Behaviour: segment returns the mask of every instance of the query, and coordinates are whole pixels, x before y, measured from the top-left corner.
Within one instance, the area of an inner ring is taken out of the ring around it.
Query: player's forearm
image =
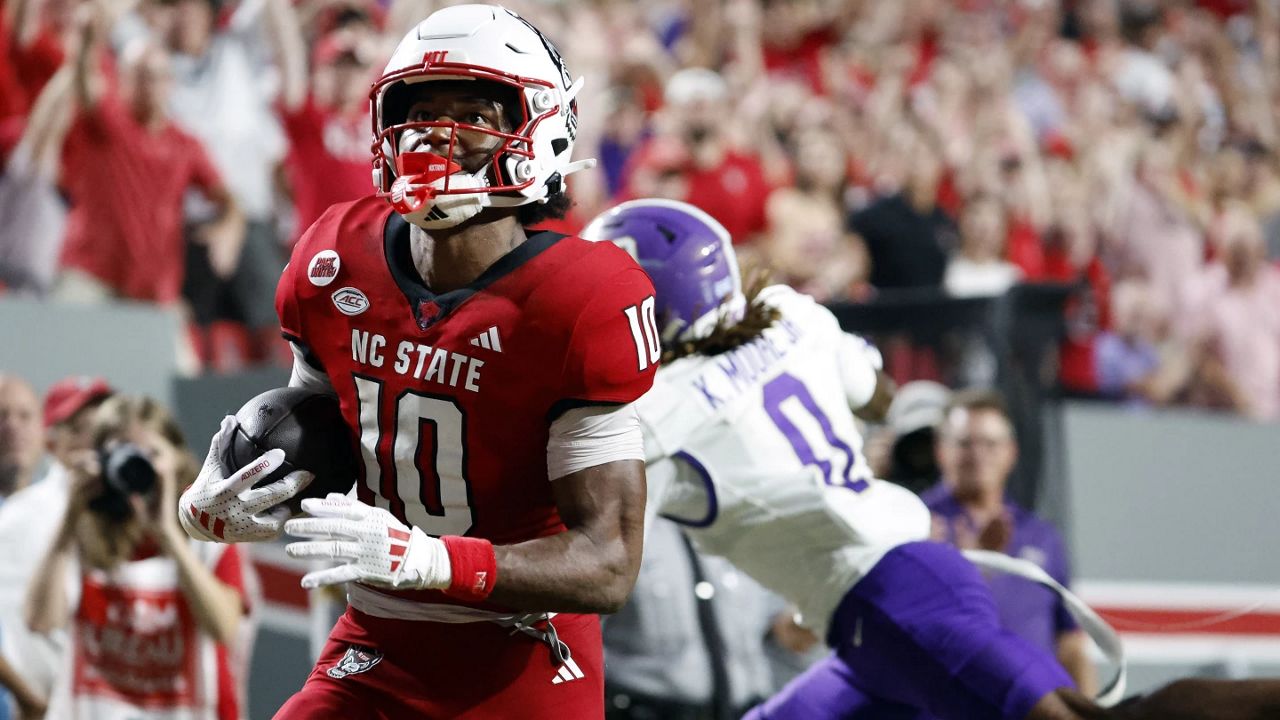
[[[646,487],[643,462],[627,459],[584,469],[553,481],[553,491],[562,520],[569,529],[557,535],[494,548],[498,575],[491,597],[492,601],[527,611],[614,613],[623,606],[634,584],[641,562]]]
[[[620,540],[599,543],[585,533],[575,529],[557,535],[508,546],[494,546],[499,574],[491,598],[496,603],[527,611],[574,612],[608,614],[616,612],[624,605],[634,583],[639,569],[638,552],[630,553]]]
[[[640,569],[645,505],[645,474],[641,459],[608,462],[570,473],[552,481],[552,493],[566,532],[513,545],[495,546],[488,539],[456,536],[430,537],[419,527],[409,527],[385,509],[361,503],[345,495],[303,499],[302,509],[308,516],[287,520],[284,530],[302,541],[290,543],[285,550],[293,558],[347,561],[335,567],[314,570],[301,579],[304,589],[355,581],[402,589],[440,589],[459,599],[475,601],[489,600],[523,611],[611,613],[622,607]]]
[[[1161,688],[1146,696],[1112,709],[1106,717],[1116,720],[1263,720],[1280,716],[1280,679],[1228,681],[1192,678],[1177,681]]]

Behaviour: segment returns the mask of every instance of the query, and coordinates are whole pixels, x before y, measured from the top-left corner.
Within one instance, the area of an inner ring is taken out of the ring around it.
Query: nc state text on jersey
[[[464,354],[405,340],[396,345],[391,369],[398,374],[455,388],[460,386],[471,392],[479,392],[480,368],[484,365],[483,361]],[[385,366],[390,353],[388,339],[382,335],[352,328],[352,357],[355,362],[375,368],[381,368]]]

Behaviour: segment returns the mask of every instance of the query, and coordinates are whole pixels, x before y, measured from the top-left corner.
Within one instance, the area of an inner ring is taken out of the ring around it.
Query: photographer
[[[92,420],[94,447],[71,462],[72,483],[69,503],[51,550],[30,588],[26,618],[33,631],[46,632],[70,622],[70,666],[49,704],[49,717],[115,717],[127,712],[130,718],[202,719],[235,720],[242,716],[235,660],[246,652],[245,572],[237,546],[189,541],[173,511],[181,489],[197,476],[198,465],[188,452],[176,422],[155,402],[145,398],[115,397],[102,404]]]

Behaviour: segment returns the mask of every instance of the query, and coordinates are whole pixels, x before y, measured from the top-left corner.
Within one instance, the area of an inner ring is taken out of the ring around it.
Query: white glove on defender
[[[216,542],[264,541],[278,537],[291,513],[287,507],[275,507],[295,495],[314,479],[311,473],[300,470],[261,488],[252,488],[254,483],[269,475],[281,466],[285,458],[283,450],[273,449],[226,477],[220,461],[220,448],[230,440],[237,427],[235,416],[228,416],[223,419],[219,432],[214,435],[206,460],[195,482],[184,491],[179,501],[178,512],[181,524],[188,535],[195,539]]]
[[[409,528],[388,511],[361,503],[345,495],[333,493],[323,499],[311,498],[302,500],[302,509],[313,517],[292,519],[285,523],[285,532],[291,535],[315,540],[291,543],[286,548],[287,555],[295,558],[345,560],[346,564],[309,573],[302,578],[302,586],[308,589],[354,581],[398,589],[446,589],[451,583],[451,564],[444,542],[427,535],[418,528]]]

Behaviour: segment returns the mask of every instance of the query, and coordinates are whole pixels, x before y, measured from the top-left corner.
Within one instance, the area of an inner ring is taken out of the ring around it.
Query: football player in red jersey
[[[310,481],[302,471],[255,490],[251,485],[280,466],[284,455],[276,449],[234,473],[219,466],[219,448],[236,428],[229,417],[213,442],[205,470],[179,504],[185,528],[194,536],[227,542],[268,539],[285,532],[305,539],[287,547],[293,557],[337,560],[337,566],[311,573],[302,580],[306,588],[349,582],[349,605],[304,687],[279,712],[276,718],[603,718],[603,673],[598,614],[621,607],[636,577],[641,553],[644,495],[642,438],[632,403],[650,387],[659,353],[652,286],[644,272],[617,246],[523,229],[565,209],[564,177],[591,162],[572,162],[578,88],[553,45],[526,21],[499,6],[461,5],[439,10],[407,34],[373,90],[375,196],[330,208],[302,237],[279,284],[276,309],[297,356],[292,384],[335,391],[364,461],[354,499],[335,495],[302,501],[308,516],[287,521],[277,504]]]

